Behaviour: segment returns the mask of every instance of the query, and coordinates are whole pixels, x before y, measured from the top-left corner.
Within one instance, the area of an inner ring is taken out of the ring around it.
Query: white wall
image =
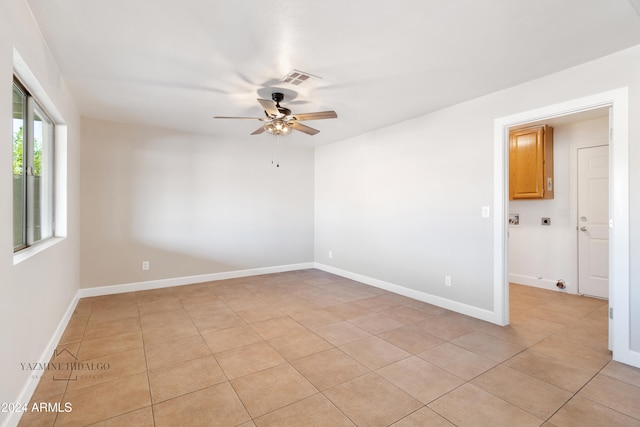
[[[309,262],[313,262],[313,149],[282,144],[279,151],[280,168],[270,162],[277,152],[273,137],[265,135],[229,141],[168,130],[94,120],[84,118],[82,128],[82,229],[81,282],[83,288],[121,284]],[[150,262],[150,271],[141,271],[142,260]]]
[[[469,152],[468,148],[483,143],[477,137],[479,123],[466,119],[469,115],[450,115],[443,111],[346,141],[319,148],[316,153],[316,261],[349,271],[488,310],[492,309],[492,294],[482,287],[483,282],[491,283],[491,270],[483,267],[491,264],[491,251],[482,249],[483,243],[491,240],[490,219],[481,218],[481,206],[491,204],[492,190],[490,185],[492,154],[490,148]],[[452,275],[453,287],[444,287],[444,275]],[[328,250],[333,251],[333,258],[328,258]]]
[[[509,281],[558,291],[555,284],[560,278],[566,282],[566,292],[577,293],[577,236],[575,216],[576,190],[576,148],[588,144],[608,144],[608,117],[604,117],[554,126],[554,200],[514,200],[509,202],[509,212],[520,214],[520,225],[509,226]],[[551,217],[551,226],[541,226],[541,217]]]
[[[0,153],[1,176],[0,187],[0,229],[0,402],[16,402],[32,373],[21,369],[20,363],[40,361],[47,346],[70,304],[79,286],[79,115],[35,22],[23,0],[3,0],[0,4],[0,115],[0,131],[2,146]],[[11,151],[12,78],[14,62],[14,47],[20,55],[47,96],[54,104],[67,126],[66,210],[67,214],[66,237],[63,241],[13,266],[12,204]],[[7,421],[9,414],[0,412],[0,426]]]
[[[484,310],[493,310],[493,221],[481,217],[481,205],[491,206],[494,192],[493,171],[493,123],[497,118],[622,87],[629,86],[630,118],[640,115],[640,46],[598,60],[381,130],[316,149],[316,260],[324,264],[419,291],[428,296],[441,297]],[[630,119],[630,232],[631,261],[640,257],[640,122]],[[631,262],[632,317],[631,322],[632,348],[640,351],[640,262]],[[453,287],[444,287],[444,275],[452,275]],[[333,251],[333,258],[328,257],[328,250]]]

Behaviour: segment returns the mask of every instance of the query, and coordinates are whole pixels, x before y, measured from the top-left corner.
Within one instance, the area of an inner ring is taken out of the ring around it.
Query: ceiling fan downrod
[[[277,107],[280,108],[279,102],[283,100],[284,98],[284,94],[279,92],[275,92],[273,93],[272,94],[272,99],[276,104]]]

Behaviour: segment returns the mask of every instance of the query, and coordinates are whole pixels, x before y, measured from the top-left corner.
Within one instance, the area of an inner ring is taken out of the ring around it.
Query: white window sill
[[[49,248],[59,243],[65,239],[64,237],[53,237],[26,248],[18,252],[14,253],[13,260],[13,265],[16,265]]]

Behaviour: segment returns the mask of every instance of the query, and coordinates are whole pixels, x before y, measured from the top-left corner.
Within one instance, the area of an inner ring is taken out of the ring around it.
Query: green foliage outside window
[[[19,132],[14,133],[13,140],[13,175],[22,175],[23,171],[23,152],[24,154],[23,145],[23,127],[21,126],[18,131]]]
[[[23,131],[22,125],[14,135],[13,140],[13,175],[23,175],[24,162],[23,159],[24,154]],[[33,171],[33,176],[40,176],[42,168],[42,145],[37,139],[34,140]]]

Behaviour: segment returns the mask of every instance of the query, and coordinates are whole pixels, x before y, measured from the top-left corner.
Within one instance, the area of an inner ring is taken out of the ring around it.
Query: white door
[[[579,265],[578,292],[582,294],[603,298],[609,298],[609,267],[608,263],[609,243],[609,146],[598,146],[578,149],[578,261]]]

